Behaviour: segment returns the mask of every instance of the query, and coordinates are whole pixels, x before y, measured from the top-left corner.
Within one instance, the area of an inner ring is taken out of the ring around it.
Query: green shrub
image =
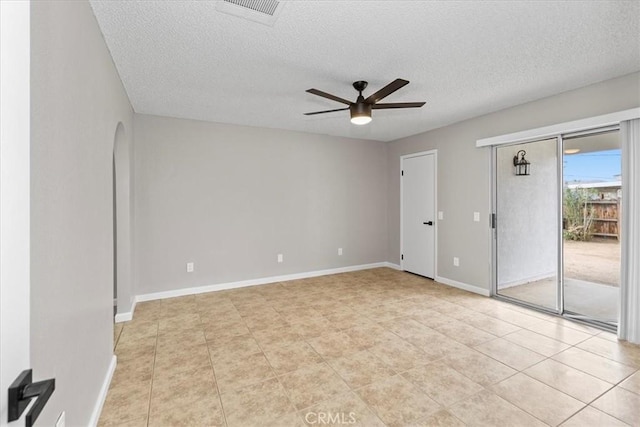
[[[563,237],[567,240],[586,241],[592,239],[592,229],[594,214],[594,208],[586,202],[597,198],[597,193],[592,189],[574,188],[576,189],[565,188],[564,192],[563,209]]]

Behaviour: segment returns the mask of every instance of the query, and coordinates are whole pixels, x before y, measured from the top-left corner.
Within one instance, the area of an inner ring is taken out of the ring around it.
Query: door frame
[[[404,187],[402,173],[404,160],[409,158],[420,157],[427,155],[434,155],[434,210],[435,214],[434,223],[434,279],[438,276],[438,196],[438,162],[437,149],[433,149],[431,150],[423,151],[400,156],[400,231],[400,269],[404,272],[404,262],[403,258],[404,244],[403,240],[404,228],[403,218],[404,202]]]
[[[542,140],[565,135],[618,125],[623,121],[631,120],[640,118],[640,107],[628,109],[566,122],[559,123],[525,130],[476,140],[476,148],[490,147],[493,151],[498,146]],[[491,297],[507,299],[506,297],[498,296],[496,290],[497,286],[496,249],[495,228],[492,227],[491,239]],[[492,214],[496,214],[495,203],[496,198],[495,189],[496,172],[495,155],[491,155],[491,172],[490,179]],[[554,313],[543,308],[514,300],[509,300],[510,302],[543,311]]]
[[[8,417],[8,387],[23,370],[30,368],[30,13],[31,1],[10,2],[0,1],[0,90],[3,94],[0,98],[0,360],[0,425],[5,425]]]

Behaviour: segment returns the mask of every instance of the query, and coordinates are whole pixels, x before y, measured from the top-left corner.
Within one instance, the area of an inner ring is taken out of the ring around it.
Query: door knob
[[[424,225],[427,225],[432,226],[433,225],[433,221],[426,221],[428,222],[423,222]]]

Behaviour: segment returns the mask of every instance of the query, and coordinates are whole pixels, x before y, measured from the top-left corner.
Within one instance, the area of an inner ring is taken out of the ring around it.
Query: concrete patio
[[[565,272],[564,289],[564,297],[565,311],[583,315],[605,322],[617,322],[618,316],[618,307],[620,272],[620,246],[618,240],[604,240],[600,239],[587,242],[573,241],[565,241],[564,250],[564,268]],[[556,309],[557,281],[556,276],[550,278],[497,290],[499,294],[537,305],[552,309]]]

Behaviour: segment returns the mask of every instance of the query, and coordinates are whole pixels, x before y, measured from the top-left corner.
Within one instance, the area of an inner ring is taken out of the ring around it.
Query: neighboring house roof
[[[580,188],[617,188],[621,187],[621,181],[611,181],[607,182],[596,182],[582,183],[568,184],[567,187],[571,189]]]

